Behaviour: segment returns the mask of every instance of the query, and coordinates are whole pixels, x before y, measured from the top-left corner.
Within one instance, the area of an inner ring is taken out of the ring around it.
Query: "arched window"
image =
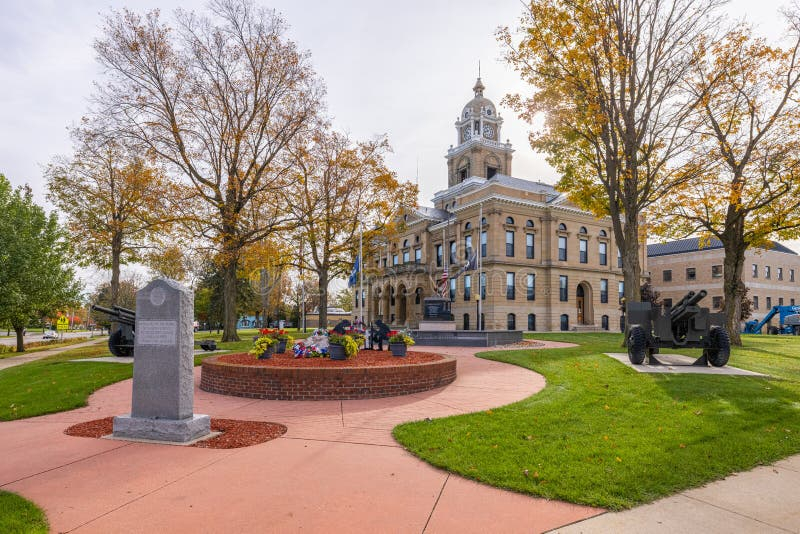
[[[528,324],[527,327],[528,331],[535,331],[536,329],[536,315],[534,314],[528,314],[528,318],[527,320]]]
[[[588,234],[586,227],[582,226],[580,229],[579,233],[584,234]]]
[[[606,231],[601,229],[599,233],[599,236],[603,237],[607,237],[607,233]]]
[[[487,224],[487,221],[485,217],[484,216],[481,220],[481,225],[484,226]]]
[[[465,313],[463,316],[463,330],[469,330],[470,328],[470,319],[469,314]]]
[[[560,223],[558,229],[560,231],[566,231],[567,229],[566,225],[564,223]]]
[[[450,205],[449,204],[445,204],[444,210],[445,209],[447,211],[449,211],[450,207]]]
[[[415,243],[419,243],[420,237],[419,239],[419,235],[416,235],[415,238]]]
[[[530,219],[526,221],[526,227],[530,228],[534,227],[534,222]]]
[[[421,302],[422,288],[417,288],[415,291],[415,304],[420,304]]]
[[[514,220],[511,216],[507,217],[505,223],[508,225],[512,225],[514,224]]]
[[[603,315],[601,318],[601,326],[603,330],[609,330],[609,319],[608,315]]]
[[[569,316],[566,314],[562,314],[560,317],[560,330],[563,331],[568,331],[569,329]]]
[[[470,230],[471,228],[471,223],[469,222],[468,221],[465,225],[464,230]]]
[[[507,316],[507,329],[510,330],[516,330],[516,318],[514,313],[509,313]]]
[[[408,243],[408,239],[405,239],[403,242],[403,248],[405,248],[409,246]]]

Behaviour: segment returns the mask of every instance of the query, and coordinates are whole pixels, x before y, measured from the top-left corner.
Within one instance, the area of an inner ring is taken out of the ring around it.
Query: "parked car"
[[[57,332],[52,330],[47,330],[43,335],[43,339],[46,340],[55,340],[59,338],[59,336]]]

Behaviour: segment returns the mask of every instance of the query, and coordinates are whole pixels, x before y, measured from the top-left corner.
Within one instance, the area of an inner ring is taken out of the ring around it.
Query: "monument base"
[[[192,418],[178,420],[133,417],[129,414],[116,416],[113,422],[113,437],[123,439],[127,438],[174,442],[185,442],[192,441],[210,434],[210,419],[209,415],[194,414]]]
[[[423,331],[456,331],[456,325],[455,321],[426,321],[422,320],[424,321],[420,321],[418,330]]]

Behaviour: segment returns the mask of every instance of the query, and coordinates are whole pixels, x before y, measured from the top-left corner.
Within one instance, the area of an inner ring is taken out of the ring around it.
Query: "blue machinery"
[[[764,326],[777,315],[779,315],[779,326],[770,326],[767,331],[770,334],[781,334],[796,335],[800,334],[800,306],[773,306],[762,320],[751,320],[746,322],[743,333],[750,334],[761,334]]]

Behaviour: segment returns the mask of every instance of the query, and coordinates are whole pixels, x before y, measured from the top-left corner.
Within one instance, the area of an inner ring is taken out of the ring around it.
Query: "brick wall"
[[[416,393],[444,386],[454,381],[456,377],[456,359],[445,357],[440,361],[419,364],[377,367],[322,368],[285,368],[238,365],[218,362],[216,358],[208,358],[202,362],[200,389],[213,393],[251,398],[279,400],[342,400],[378,398]]]

